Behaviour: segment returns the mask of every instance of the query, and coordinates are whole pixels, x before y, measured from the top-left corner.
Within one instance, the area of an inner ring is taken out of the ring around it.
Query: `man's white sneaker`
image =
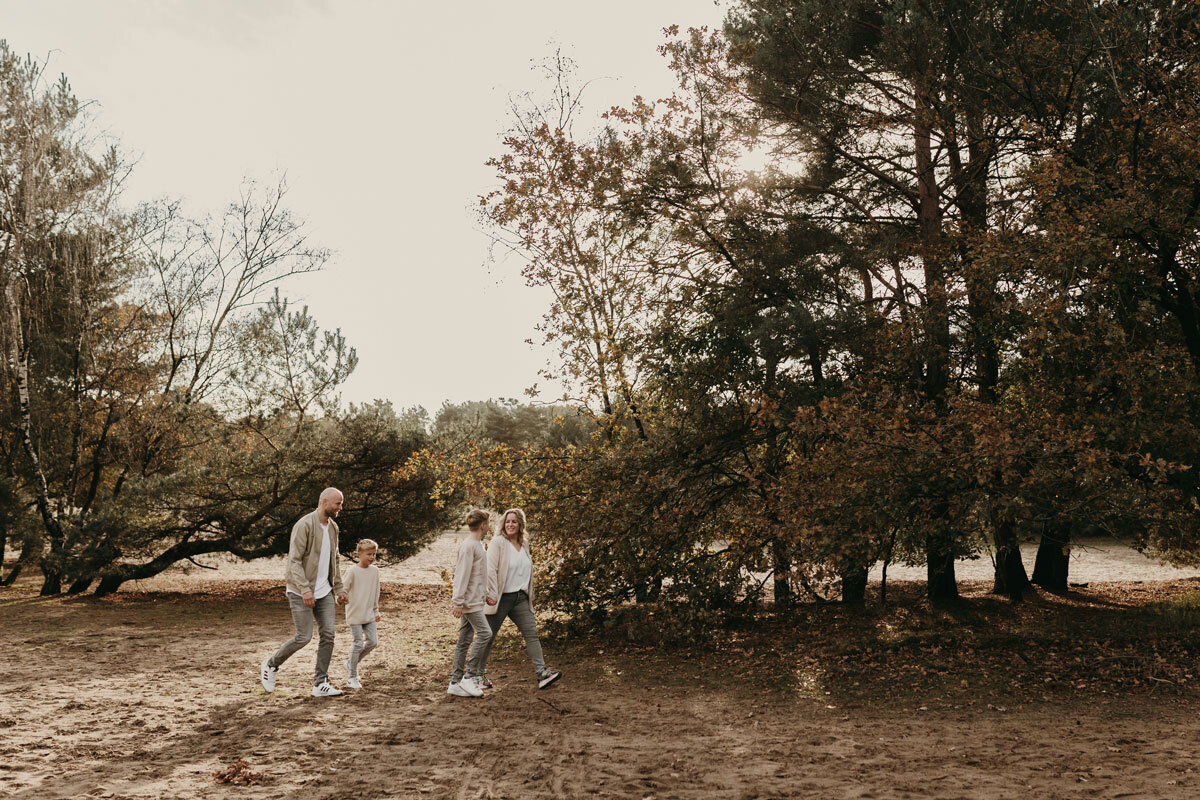
[[[356,689],[362,689],[363,687],[358,677],[351,677],[347,679],[346,684],[345,684],[347,688]]]
[[[270,693],[274,691],[276,683],[277,668],[269,665],[270,658],[269,657],[260,664],[260,681],[263,688],[266,692]]]
[[[465,678],[458,682],[450,684],[447,693],[455,696],[466,697],[482,697],[483,693],[481,689],[476,685],[473,679],[469,678]]]
[[[343,691],[333,686],[327,682],[312,687],[312,697],[329,697],[342,695]]]

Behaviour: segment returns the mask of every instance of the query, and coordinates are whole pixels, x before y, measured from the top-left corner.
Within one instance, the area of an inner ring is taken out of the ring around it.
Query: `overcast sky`
[[[544,294],[524,286],[515,260],[489,267],[487,241],[474,217],[478,197],[495,183],[483,161],[499,152],[509,94],[543,87],[532,66],[560,46],[578,62],[581,79],[595,79],[584,98],[592,115],[641,94],[655,99],[672,91],[672,78],[656,49],[668,24],[718,26],[725,12],[710,0],[609,0],[603,3],[539,0],[457,3],[338,0],[0,0],[0,34],[15,51],[50,59],[50,74],[66,73],[79,97],[95,101],[97,121],[139,159],[126,196],[131,202],[163,196],[184,198],[193,213],[215,212],[235,197],[243,176],[265,179],[284,171],[291,189],[288,206],[309,223],[313,240],[336,253],[325,272],[293,282],[285,293],[307,304],[323,327],[340,327],[360,356],[359,367],[342,392],[348,402],[385,398],[400,407],[422,405],[432,413],[445,401],[521,396],[551,353],[526,343],[548,302]]]

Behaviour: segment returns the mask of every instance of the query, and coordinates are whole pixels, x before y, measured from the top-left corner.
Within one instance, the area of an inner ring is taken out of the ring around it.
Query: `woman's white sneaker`
[[[482,697],[483,691],[477,686],[472,678],[465,678],[457,682],[451,683],[447,689],[447,693],[455,696],[466,697]]]
[[[327,682],[312,687],[312,697],[329,697],[342,695],[343,691],[333,686]]]
[[[269,666],[270,656],[260,664],[260,681],[263,688],[266,692],[271,693],[274,691],[276,683],[277,668]]]

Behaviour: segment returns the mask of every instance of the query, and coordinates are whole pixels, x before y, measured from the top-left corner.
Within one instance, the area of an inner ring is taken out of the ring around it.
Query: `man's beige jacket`
[[[313,591],[317,581],[317,573],[320,556],[322,527],[319,520],[318,511],[314,510],[297,521],[292,530],[286,572],[286,591],[300,595]],[[342,592],[342,581],[338,566],[339,553],[338,546],[338,527],[336,521],[330,518],[330,529],[329,578],[334,594]]]

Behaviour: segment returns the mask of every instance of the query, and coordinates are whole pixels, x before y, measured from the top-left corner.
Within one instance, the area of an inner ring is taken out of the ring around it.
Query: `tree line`
[[[177,201],[133,202],[122,193],[130,168],[117,143],[104,138],[65,78],[49,80],[44,63],[19,56],[0,42],[0,390],[0,562],[10,540],[19,543],[20,557],[3,578],[10,585],[27,566],[41,570],[43,594],[113,591],[127,581],[148,578],[181,561],[219,552],[249,558],[285,553],[293,521],[312,507],[324,486],[337,485],[355,498],[343,519],[349,549],[360,535],[376,538],[397,557],[416,551],[447,524],[449,510],[430,499],[437,476],[403,468],[412,454],[428,446],[431,434],[420,410],[397,411],[386,401],[344,408],[337,390],[356,366],[358,356],[338,330],[326,330],[282,293],[292,278],[323,268],[331,254],[310,241],[303,222],[286,209],[286,185],[244,182],[232,203],[211,218],[192,218]]]
[[[452,467],[476,497],[522,504],[538,524],[549,593],[559,607],[603,620],[616,606],[651,601],[703,613],[743,607],[770,591],[779,610],[803,596],[862,601],[872,563],[925,565],[929,599],[956,598],[955,559],[990,552],[995,562],[995,591],[1019,600],[1031,584],[1066,589],[1070,542],[1084,535],[1115,535],[1176,564],[1200,562],[1197,431],[1200,366],[1197,229],[1200,213],[1200,6],[1185,2],[915,2],[883,0],[738,1],[720,30],[668,30],[663,50],[679,86],[667,99],[633,101],[587,119],[571,62],[560,55],[548,60],[549,98],[514,100],[512,127],[493,161],[498,187],[480,199],[480,214],[497,244],[521,255],[525,280],[553,291],[541,330],[561,356],[550,371],[596,422],[588,442],[568,447],[484,448],[461,454]],[[1040,543],[1032,577],[1019,558],[1022,540]]]
[[[111,590],[184,559],[221,551],[249,558],[283,552],[288,528],[325,484],[347,489],[346,541],[369,534],[398,557],[422,545],[467,502],[495,507],[525,506],[536,529],[545,602],[597,623],[618,609],[671,607],[683,622],[745,610],[769,595],[780,612],[802,597],[862,602],[872,564],[924,564],[931,600],[956,597],[955,559],[987,553],[995,560],[995,590],[1019,600],[1031,583],[1066,589],[1071,541],[1112,534],[1172,563],[1200,563],[1196,467],[1200,321],[1196,294],[1200,172],[1200,8],[1187,2],[740,2],[720,30],[670,30],[661,51],[677,78],[677,91],[587,117],[569,59],[549,59],[550,98],[519,98],[479,215],[498,246],[520,255],[524,279],[552,293],[540,330],[557,354],[545,374],[567,388],[560,406],[491,401],[398,412],[385,402],[342,408],[336,389],[355,366],[354,348],[284,296],[287,280],[329,260],[284,206],[284,187],[248,184],[221,216],[193,220],[171,201],[127,207],[119,190],[128,168],[117,148],[99,139],[66,81],[46,82],[41,65],[2,49],[0,291],[4,305],[0,541],[20,540],[20,563],[41,568],[45,592]],[[1024,541],[1040,544],[1032,576],[1018,555]]]

